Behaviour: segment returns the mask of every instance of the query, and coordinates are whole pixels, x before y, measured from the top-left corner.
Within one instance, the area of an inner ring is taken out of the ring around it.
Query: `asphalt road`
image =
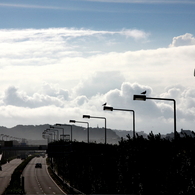
[[[46,158],[40,157],[35,157],[37,158],[33,158],[26,167],[24,171],[23,170],[24,182],[25,190],[26,194],[32,195],[39,194],[39,195],[44,194],[49,195],[54,194],[58,195],[65,194],[56,184],[52,179],[47,171]],[[42,163],[42,168],[35,168],[35,164],[38,163]]]
[[[2,171],[0,171],[0,194],[4,194],[3,193],[8,185],[10,181],[11,177],[12,174],[15,169],[22,161],[21,159],[15,159],[6,164],[2,165]]]

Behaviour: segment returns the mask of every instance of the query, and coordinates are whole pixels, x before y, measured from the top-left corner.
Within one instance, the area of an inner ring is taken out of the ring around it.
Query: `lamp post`
[[[81,121],[71,120],[68,122],[73,123],[86,123],[87,125],[87,141],[89,144],[89,123],[87,122]]]
[[[105,144],[107,144],[107,135],[106,122],[106,118],[104,117],[99,117],[87,115],[83,115],[83,118],[88,118],[88,119],[92,118],[103,119],[105,120]]]
[[[42,132],[42,136],[45,140],[46,138],[48,143],[50,142],[50,135],[48,131],[46,130],[44,130],[43,134]]]
[[[2,140],[3,140],[4,134],[1,134],[0,136],[2,136]]]
[[[129,111],[133,113],[133,138],[135,138],[135,114],[134,110],[124,109],[119,109],[111,107],[105,106],[104,105],[103,110],[114,111],[112,110],[125,111]]]
[[[42,134],[42,135],[44,139],[47,133],[48,137],[48,143],[52,142],[52,137],[53,133],[52,135],[53,132],[50,132],[50,129],[46,129]],[[55,132],[54,131],[54,133],[55,133]],[[54,137],[54,139],[55,139],[55,138]]]
[[[72,125],[64,124],[60,124],[58,123],[53,126],[68,126],[71,128],[71,143],[72,141]],[[64,130],[63,132],[63,137],[64,135]],[[55,127],[57,128],[59,127]]]
[[[60,127],[58,127],[54,125],[55,126],[50,126],[50,128],[62,129],[60,130],[62,130],[62,134],[64,138],[64,128]],[[59,138],[60,140],[60,136],[59,134]]]
[[[10,136],[2,134],[2,139],[3,141],[5,136],[6,138],[6,142],[7,140],[7,138]]]
[[[174,139],[176,139],[176,133],[177,135],[176,126],[176,103],[175,99],[163,98],[158,98],[146,97],[146,95],[134,95],[133,97],[133,101],[134,100],[146,101],[146,99],[159,100],[172,101],[174,105]]]
[[[54,129],[58,127],[52,126],[50,124],[50,129],[47,130],[55,131],[53,132],[57,131],[57,140],[59,140],[59,131],[60,130]],[[54,130],[51,130],[52,129]]]
[[[46,136],[47,131],[46,133],[44,129],[44,132],[42,134],[42,138],[47,139],[45,138]]]

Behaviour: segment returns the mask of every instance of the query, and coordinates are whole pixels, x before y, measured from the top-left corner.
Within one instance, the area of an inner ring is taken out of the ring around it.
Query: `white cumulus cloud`
[[[186,34],[178,36],[173,38],[172,43],[168,46],[173,47],[186,46],[191,45],[195,45],[195,39],[193,35],[189,33],[186,33]]]
[[[40,93],[34,93],[33,96],[30,96],[25,93],[26,92],[21,91],[15,87],[14,86],[10,86],[5,92],[3,99],[4,104],[7,105],[11,105],[19,107],[27,107],[32,108],[46,106],[50,105],[54,105],[58,107],[62,107],[64,103],[62,98],[57,97],[53,97],[48,95],[38,94]]]

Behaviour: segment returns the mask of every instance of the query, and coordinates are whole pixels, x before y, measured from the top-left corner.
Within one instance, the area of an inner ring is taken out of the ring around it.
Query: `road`
[[[0,194],[4,194],[3,193],[8,185],[10,181],[11,177],[12,174],[15,169],[22,161],[21,159],[15,159],[6,164],[2,165],[2,171],[0,171]]]
[[[47,172],[46,158],[40,157],[36,157],[31,160],[23,172],[25,186],[25,190],[26,194],[32,195],[39,194],[39,195],[44,194],[48,195],[55,194],[65,194],[55,183],[51,178],[49,175],[48,170]],[[35,168],[35,164],[38,163],[42,163],[42,168]]]

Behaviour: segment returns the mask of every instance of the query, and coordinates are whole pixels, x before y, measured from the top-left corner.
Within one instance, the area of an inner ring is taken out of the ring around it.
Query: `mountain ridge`
[[[29,140],[41,140],[45,142],[46,141],[42,136],[43,131],[50,128],[50,124],[30,125],[24,125],[20,124],[13,127],[9,128],[2,126],[0,126],[0,135],[9,135],[7,136],[21,138]],[[64,124],[68,126],[63,126],[64,130],[64,134],[71,134],[71,128],[70,128],[72,125],[72,133],[73,137],[72,140],[75,141],[87,141],[87,130],[88,129],[81,126],[66,124]],[[129,133],[130,137],[133,137],[133,132],[131,129],[130,131],[122,130],[111,129],[107,128],[107,143],[117,144],[121,139],[122,138],[120,137],[125,138]],[[89,130],[89,134],[90,142],[95,142],[99,143],[100,142],[104,143],[105,141],[105,128],[103,127],[98,127],[94,128],[90,127]],[[147,134],[143,131],[139,131],[141,132],[136,132],[136,134],[141,135],[145,138],[147,138],[148,134]],[[161,135],[161,137],[166,137],[173,138],[173,133],[170,133],[165,135]],[[181,129],[181,132],[185,132],[189,134],[190,130],[185,130]],[[62,129],[58,129],[59,131],[59,135],[63,134],[62,133]],[[5,140],[7,138],[0,138]],[[9,137],[8,138],[9,141]]]

